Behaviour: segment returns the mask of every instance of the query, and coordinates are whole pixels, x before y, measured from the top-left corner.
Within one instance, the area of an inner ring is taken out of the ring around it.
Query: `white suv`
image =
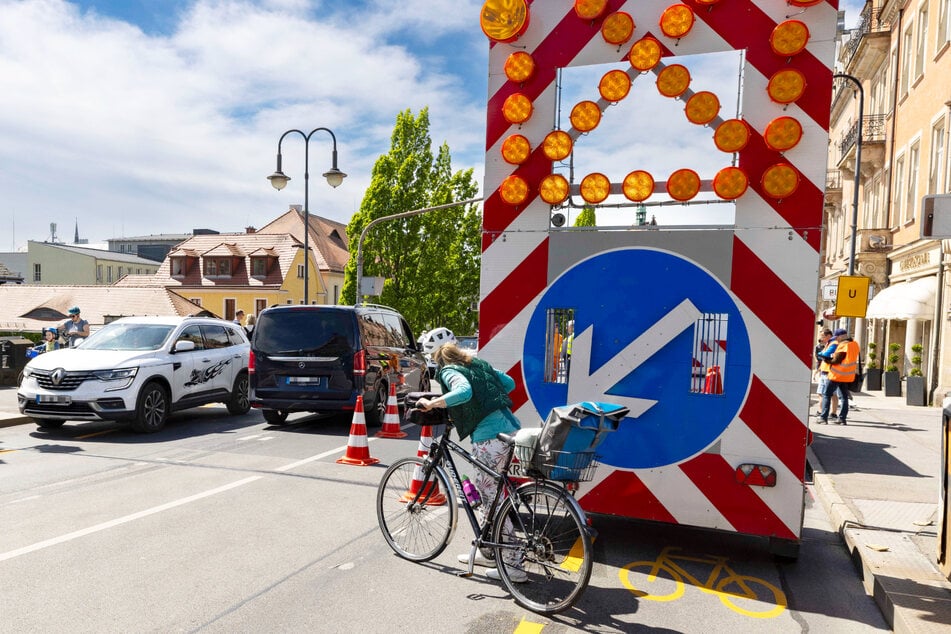
[[[31,417],[40,428],[57,428],[68,420],[129,420],[137,432],[154,432],[162,428],[170,412],[214,402],[224,402],[232,414],[245,414],[250,408],[248,396],[248,367],[250,346],[242,328],[230,322],[213,318],[179,317],[130,317],[117,320],[96,331],[76,348],[56,350],[38,355],[27,364],[17,394],[20,413]]]

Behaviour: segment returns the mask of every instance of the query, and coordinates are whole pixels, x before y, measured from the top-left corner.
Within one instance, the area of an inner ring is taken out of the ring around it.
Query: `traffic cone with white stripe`
[[[398,406],[395,383],[390,383],[389,388],[389,395],[387,400],[386,409],[381,430],[375,434],[376,437],[385,438],[403,438],[408,435],[401,430],[399,416]]]
[[[441,506],[447,502],[447,497],[439,490],[438,481],[434,476],[426,485],[420,500],[425,500],[426,506]],[[413,478],[409,489],[402,497],[402,502],[412,502],[423,487],[423,474],[422,465],[418,465],[414,471]],[[431,426],[421,426],[420,439],[417,455],[420,459],[428,456],[433,440]]]
[[[361,466],[366,466],[378,463],[379,459],[370,456],[369,451],[362,396],[357,396],[357,399],[345,456],[337,459],[337,463]]]

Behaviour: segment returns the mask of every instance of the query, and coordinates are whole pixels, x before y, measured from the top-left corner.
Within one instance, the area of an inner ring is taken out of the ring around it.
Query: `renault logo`
[[[64,378],[65,378],[66,372],[63,368],[56,368],[51,374],[51,379],[54,386],[59,386]]]

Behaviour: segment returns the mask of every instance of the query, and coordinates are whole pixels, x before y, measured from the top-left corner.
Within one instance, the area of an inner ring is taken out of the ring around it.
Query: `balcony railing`
[[[885,123],[886,115],[869,115],[862,118],[862,133],[863,143],[870,142],[883,142],[885,139],[885,134],[886,128]],[[839,153],[840,159],[845,157],[855,144],[858,136],[859,126],[859,122],[855,122],[844,135],[839,144]]]
[[[860,15],[860,20],[857,26],[851,30],[851,37],[843,46],[845,54],[841,56],[845,67],[847,68],[858,48],[862,40],[868,33],[890,31],[890,23],[881,19],[882,9],[881,3],[877,2],[866,2],[866,3]]]

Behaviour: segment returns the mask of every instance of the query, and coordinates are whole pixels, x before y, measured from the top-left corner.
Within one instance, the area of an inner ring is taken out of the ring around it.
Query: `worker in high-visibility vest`
[[[840,409],[837,423],[845,426],[849,408],[849,386],[855,381],[859,358],[859,345],[850,338],[846,329],[837,329],[832,333],[837,342],[836,349],[828,360],[829,365],[828,374],[829,383],[822,396],[822,408],[820,414],[820,424],[828,423],[831,395],[838,392]]]
[[[567,322],[567,333],[564,344],[565,348],[566,372],[570,372],[570,368],[574,330],[574,319]]]

